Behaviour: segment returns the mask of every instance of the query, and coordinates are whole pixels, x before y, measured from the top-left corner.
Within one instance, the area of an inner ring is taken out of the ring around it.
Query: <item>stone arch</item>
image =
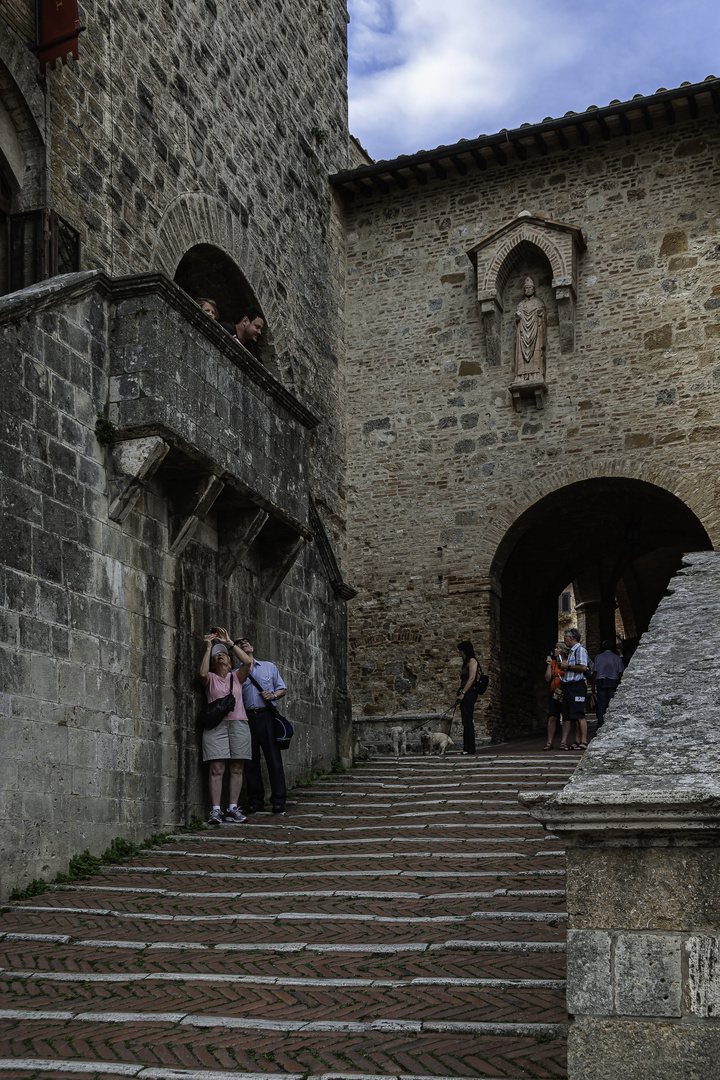
[[[263,244],[259,238],[253,239],[252,218],[247,225],[220,200],[203,192],[187,192],[174,198],[165,209],[157,229],[152,255],[152,266],[175,278],[182,262],[192,250],[216,251],[223,265],[230,269],[231,279],[238,283],[242,297],[260,308],[267,319],[261,355],[263,362],[288,385],[293,385],[293,373],[288,362],[281,371],[275,357],[284,351],[278,344],[279,322],[267,267],[262,256]],[[221,311],[222,319],[226,318],[226,312]],[[227,318],[234,313],[229,308]]]
[[[479,281],[477,286],[485,292],[494,291],[497,296],[501,298],[510,273],[514,265],[527,253],[532,253],[533,249],[538,249],[545,255],[551,266],[554,280],[570,278],[572,274],[572,267],[568,265],[567,255],[563,252],[552,234],[544,233],[535,226],[523,226],[508,235],[498,248],[492,260],[487,266],[482,286]]]
[[[166,208],[158,225],[152,256],[153,267],[162,270],[173,279],[182,259],[190,249],[200,245],[210,245],[223,251],[239,269],[265,311],[265,299],[271,294],[266,288],[266,271],[262,257],[262,245],[251,241],[251,225],[243,226],[240,219],[220,200],[202,192],[187,192],[176,197]]]
[[[213,298],[219,306],[221,321],[235,322],[243,308],[251,306],[260,307],[259,301],[245,275],[225,251],[213,244],[198,244],[186,251],[175,271],[174,279],[194,300],[201,296]]]
[[[715,490],[715,478],[708,473],[689,473],[648,457],[632,459],[627,457],[609,455],[593,459],[571,459],[565,464],[534,478],[532,486],[514,492],[511,500],[496,508],[484,536],[484,547],[488,564],[492,565],[495,574],[502,570],[504,563],[503,553],[508,534],[519,519],[532,507],[547,496],[562,491],[577,481],[609,478],[636,479],[662,489],[675,496],[691,510],[702,524],[716,550],[720,550],[720,509]]]
[[[42,134],[43,112],[42,100],[38,101],[38,88],[28,81],[25,71],[9,42],[3,40],[0,55],[0,166],[8,188],[12,212],[19,212],[41,208],[46,202],[46,149]]]
[[[500,675],[500,729],[507,733],[541,728],[546,718],[547,693],[543,678],[544,658],[557,633],[557,596],[570,581],[579,585],[584,634],[592,657],[602,639],[615,634],[617,606],[624,606],[636,638],[644,632],[685,552],[711,549],[718,543],[718,513],[714,505],[714,480],[704,476],[688,481],[678,470],[643,462],[628,463],[608,458],[602,463],[568,463],[518,499],[493,526],[495,544],[490,573],[497,626],[494,663]]]

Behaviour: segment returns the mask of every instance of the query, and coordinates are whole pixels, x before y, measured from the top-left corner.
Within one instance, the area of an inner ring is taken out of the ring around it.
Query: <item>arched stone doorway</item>
[[[221,321],[235,322],[240,312],[250,306],[260,307],[251,287],[242,272],[230,256],[221,249],[211,244],[198,244],[187,251],[180,261],[174,276],[176,283],[195,299],[199,297],[211,297],[219,304]]]
[[[499,599],[497,615],[501,701],[496,736],[539,730],[546,720],[547,691],[544,681],[544,659],[557,637],[557,598],[562,589],[572,581],[584,639],[592,657],[603,639],[615,637],[616,609],[632,645],[641,637],[685,552],[713,549],[709,536],[694,512],[674,494],[647,482],[630,478],[606,477],[583,480],[566,486],[542,498],[519,517],[500,542],[491,568]]]

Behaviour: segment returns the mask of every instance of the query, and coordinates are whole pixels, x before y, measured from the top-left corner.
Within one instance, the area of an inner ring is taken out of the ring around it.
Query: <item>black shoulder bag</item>
[[[210,730],[216,728],[222,721],[228,713],[234,710],[236,703],[235,695],[232,692],[233,676],[231,671],[230,680],[230,693],[223,698],[219,698],[207,703],[202,709],[200,713],[200,720],[205,730]]]
[[[487,690],[489,683],[489,676],[483,672],[478,661],[475,680],[473,685],[477,692],[478,696],[482,696]]]
[[[293,726],[289,720],[278,712],[277,707],[274,701],[267,701],[265,706],[274,713],[275,721],[275,734],[280,751],[287,749],[294,734],[294,730]],[[250,673],[248,673],[248,678],[262,696],[263,689]]]

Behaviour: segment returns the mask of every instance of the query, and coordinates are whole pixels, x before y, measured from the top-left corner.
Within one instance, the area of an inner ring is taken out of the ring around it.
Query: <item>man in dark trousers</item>
[[[617,652],[612,640],[603,640],[602,645],[602,651],[595,656],[595,668],[597,695],[597,707],[598,729],[603,725],[606,710],[620,682],[624,668],[623,662]]]
[[[248,814],[260,812],[264,809],[264,788],[261,769],[260,750],[264,755],[270,782],[272,812],[284,813],[286,800],[286,784],[282,759],[275,730],[275,713],[270,703],[279,700],[286,695],[287,690],[275,664],[268,661],[260,661],[255,658],[253,646],[246,638],[238,642],[243,651],[252,658],[248,677],[243,684],[243,701],[248,719],[252,741],[252,758],[246,765],[246,783],[249,802]]]

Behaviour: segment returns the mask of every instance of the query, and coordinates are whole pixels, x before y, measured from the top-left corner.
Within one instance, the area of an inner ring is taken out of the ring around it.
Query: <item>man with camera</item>
[[[223,819],[220,805],[223,779],[227,762],[230,770],[229,783],[229,805],[224,818],[226,823],[239,824],[247,820],[237,807],[242,785],[245,762],[252,757],[251,738],[241,690],[253,660],[229,636],[225,628],[217,627],[204,636],[205,649],[198,674],[209,703],[233,693],[235,705],[216,726],[204,731],[202,743],[203,761],[207,762],[209,771],[209,790],[212,807],[208,822],[211,826],[222,825]],[[237,661],[239,666],[232,668],[232,662]]]
[[[286,800],[286,784],[282,759],[275,728],[275,711],[271,704],[285,696],[287,689],[274,663],[255,659],[253,645],[246,639],[239,639],[243,654],[250,657],[250,667],[248,675],[242,686],[242,695],[249,723],[252,740],[252,755],[246,771],[249,814],[263,811],[265,794],[261,768],[260,753],[261,749],[267,766],[271,792],[271,804],[273,813],[284,813]]]

